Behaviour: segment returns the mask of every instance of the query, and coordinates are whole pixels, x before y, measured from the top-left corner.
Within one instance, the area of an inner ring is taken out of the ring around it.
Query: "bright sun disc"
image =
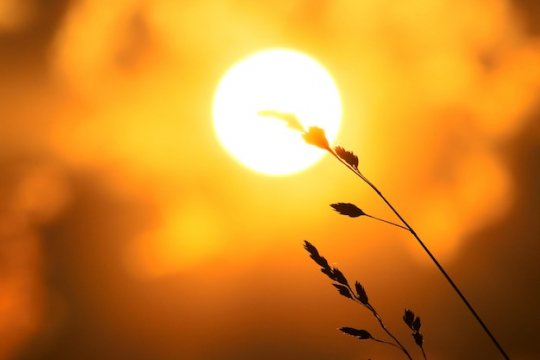
[[[289,128],[285,122],[275,118],[260,115],[259,112],[268,110],[294,114],[306,129],[310,126],[317,126],[324,129],[329,141],[333,141],[338,133],[342,110],[339,92],[332,77],[325,68],[312,58],[296,51],[279,49],[258,52],[240,61],[228,70],[218,86],[214,100],[213,111],[214,124],[218,138],[232,156],[248,167],[258,172],[270,175],[286,175],[305,169],[316,163],[325,154],[321,150],[306,144],[298,131]]]

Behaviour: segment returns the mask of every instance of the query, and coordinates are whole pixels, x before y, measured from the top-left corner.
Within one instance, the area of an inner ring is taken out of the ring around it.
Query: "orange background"
[[[398,358],[395,350],[343,336],[334,329],[344,325],[365,328],[378,335],[377,325],[364,310],[340,297],[303,251],[301,242],[306,238],[352,279],[359,279],[392,328],[414,348],[400,316],[406,306],[421,314],[429,359],[495,359],[496,350],[413,240],[403,232],[363,218],[354,220],[336,215],[327,204],[352,201],[371,214],[391,219],[391,214],[369,190],[328,157],[309,170],[287,177],[266,177],[249,171],[227,155],[214,134],[211,116],[212,97],[220,78],[232,64],[253,52],[270,47],[289,47],[314,56],[333,74],[343,96],[344,116],[338,143],[358,153],[361,168],[403,212],[454,277],[514,360],[540,358],[538,185],[540,179],[539,162],[540,8],[534,0],[280,1],[201,0],[181,1],[160,0],[74,1],[0,0],[0,359],[335,359]]]

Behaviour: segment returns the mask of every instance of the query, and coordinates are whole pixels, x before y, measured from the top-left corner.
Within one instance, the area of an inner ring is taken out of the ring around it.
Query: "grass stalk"
[[[398,339],[386,326],[384,322],[381,317],[373,306],[369,303],[364,304],[360,300],[353,296],[353,301],[354,301],[366,307],[372,314],[376,319],[383,330],[394,342],[388,342],[380,340],[373,338],[373,340],[383,343],[389,344],[394,346],[401,350],[407,357],[408,359],[413,360],[410,354],[404,346]],[[354,294],[354,291],[347,285],[351,293]]]
[[[305,142],[312,145],[329,152],[335,158],[369,186],[390,209],[400,221],[402,225],[366,214],[354,205],[354,214],[349,206],[354,204],[333,204],[335,205],[348,206],[348,211],[339,213],[353,217],[364,215],[376,220],[407,230],[416,240],[447,281],[458,296],[490,339],[504,359],[508,360],[510,359],[506,352],[454,281],[434,255],[412,227],[382,193],[358,168],[359,162],[357,156],[341,147],[332,148],[327,139],[323,129],[316,127],[312,127],[305,129],[298,121],[294,114],[289,114],[271,111],[261,113],[262,115],[274,117],[288,123],[290,128],[300,132]],[[399,346],[409,358],[411,358],[407,351],[391,333],[387,330],[382,321],[374,309],[368,304],[363,304],[374,313],[372,314],[378,319],[381,326],[387,333]],[[423,340],[421,339],[416,344],[420,346],[424,359],[426,359],[426,355],[423,348]],[[412,329],[416,332],[412,335],[423,336],[418,332],[419,326]]]
[[[483,330],[488,336],[496,347],[505,360],[509,360],[510,359],[506,352],[500,344],[487,326],[451,277],[411,226],[375,185],[356,168],[352,166],[339,157],[330,147],[326,149],[337,159],[370,187],[376,193],[398,218],[404,226],[418,242],[422,248],[438,269],[476,320],[480,325]],[[386,222],[385,220],[377,219]],[[396,225],[398,224],[390,223]]]

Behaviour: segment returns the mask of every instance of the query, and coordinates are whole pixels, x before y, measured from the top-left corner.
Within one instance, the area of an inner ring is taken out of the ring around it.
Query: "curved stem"
[[[382,319],[372,305],[368,303],[367,304],[363,303],[357,298],[353,295],[352,300],[367,308],[373,315],[377,320],[382,328],[390,338],[392,338],[394,342],[389,342],[374,338],[371,338],[378,342],[387,344],[395,347],[400,350],[406,355],[408,359],[413,360],[409,353],[406,349],[399,341],[386,327]],[[352,295],[353,294],[355,293],[348,283],[346,285]]]
[[[372,313],[379,323],[381,327],[394,341],[397,345],[405,354],[410,360],[412,360],[412,358],[408,351],[406,349],[401,343],[386,327],[382,319],[377,312],[373,306],[369,304],[365,305]]]
[[[370,181],[358,170],[342,160],[334,151],[330,149],[330,153],[371,187],[393,212],[418,242],[426,253],[454,290],[465,305],[500,352],[504,359],[509,360],[509,357],[486,325],[450,276],[421,239],[414,230],[381,192],[374,184]]]
[[[382,340],[380,339],[378,339],[374,337],[372,337],[373,342],[374,341],[388,345],[390,345],[394,347],[396,347],[396,348],[401,350],[398,345],[395,344],[391,342]]]

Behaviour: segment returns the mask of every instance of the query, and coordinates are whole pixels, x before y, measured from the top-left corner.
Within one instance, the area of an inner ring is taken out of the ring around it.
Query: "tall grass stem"
[[[356,175],[375,191],[377,195],[381,198],[418,242],[426,253],[454,290],[465,305],[500,352],[504,359],[508,360],[510,359],[508,355],[476,311],[456,284],[440,263],[421,239],[416,232],[375,185],[356,168],[351,166],[340,158],[331,148],[330,153]]]

